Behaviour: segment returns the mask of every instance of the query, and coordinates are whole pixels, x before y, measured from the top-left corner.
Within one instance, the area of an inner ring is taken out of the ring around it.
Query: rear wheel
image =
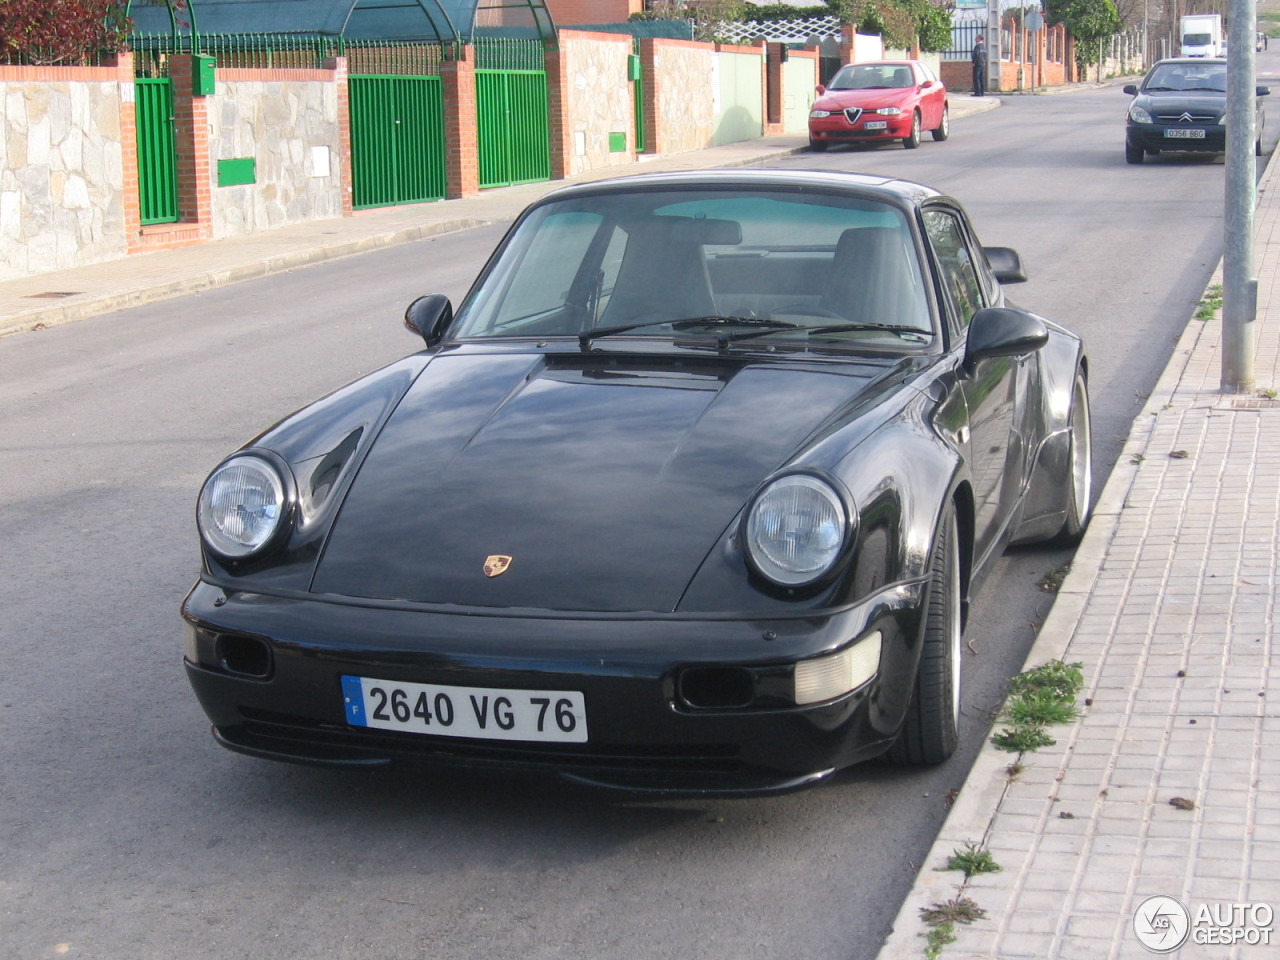
[[[911,701],[903,727],[887,755],[895,763],[916,765],[940,763],[952,755],[957,745],[960,707],[961,659],[961,622],[959,542],[954,505],[949,503],[942,517],[931,554],[923,644]]]
[[[908,149],[915,149],[920,145],[921,139],[921,113],[917,110],[913,112],[910,134],[902,140],[903,146]]]
[[[931,132],[932,136],[935,141],[945,141],[949,136],[949,108],[944,106],[944,108],[939,126]]]
[[[1092,486],[1091,427],[1087,382],[1082,371],[1077,371],[1072,397],[1072,406],[1069,425],[1070,441],[1069,467],[1070,473],[1066,480],[1064,524],[1058,536],[1059,541],[1066,544],[1074,544],[1081,538],[1091,515]]]
[[[1126,142],[1125,151],[1125,157],[1128,164],[1139,164],[1143,163],[1145,152],[1142,147],[1138,147]]]

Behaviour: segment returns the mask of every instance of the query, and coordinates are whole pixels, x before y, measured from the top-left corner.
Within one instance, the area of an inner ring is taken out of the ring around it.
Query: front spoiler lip
[[[682,776],[668,772],[658,780],[620,771],[569,772],[514,765],[510,768],[557,776],[563,781],[583,787],[644,799],[709,797],[724,798],[747,798],[785,794],[805,789],[826,780],[837,772],[834,766],[799,775],[774,775],[746,772],[720,777],[701,775]],[[330,746],[322,753],[286,752],[255,744],[227,733],[212,725],[210,731],[215,742],[226,749],[246,756],[323,769],[362,770],[387,769],[399,762],[389,757],[371,755]],[[493,769],[493,765],[476,763],[462,764],[455,763],[450,766]],[[428,766],[444,764],[421,760],[416,762]]]

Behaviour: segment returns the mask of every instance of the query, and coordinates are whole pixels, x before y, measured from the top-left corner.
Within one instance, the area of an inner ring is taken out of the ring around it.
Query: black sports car
[[[879,753],[912,765],[945,761],[956,745],[966,604],[1009,542],[1078,537],[1089,518],[1091,482],[1087,363],[1080,339],[1058,325],[1007,305],[1000,285],[1026,279],[1015,251],[980,245],[956,202],[916,183],[835,173],[755,171],[644,176],[563,188],[534,204],[513,225],[457,312],[439,294],[415,301],[404,318],[427,346],[286,418],[217,466],[198,496],[204,572],[184,603],[186,671],[221,745],[256,757],[357,767],[402,759],[551,770],[578,781],[632,790],[756,793],[802,786]]]
[[[1178,58],[1159,61],[1148,71],[1140,85],[1124,85],[1124,92],[1133,97],[1126,115],[1125,160],[1131,164],[1141,164],[1147,155],[1157,155],[1163,152],[1201,152],[1224,153],[1226,149],[1225,115],[1227,108],[1227,62],[1225,58]],[[1262,154],[1261,141],[1265,117],[1260,98],[1270,93],[1269,87],[1257,86],[1255,102],[1255,154]]]

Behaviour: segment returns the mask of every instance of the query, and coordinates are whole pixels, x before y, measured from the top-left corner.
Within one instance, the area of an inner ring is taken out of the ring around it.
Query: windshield
[[[1158,65],[1147,79],[1144,87],[1146,91],[1159,90],[1168,90],[1179,91],[1188,90],[1222,92],[1226,92],[1226,64],[1183,64]]]
[[[914,80],[910,66],[904,64],[846,65],[833,77],[828,89],[833,90],[893,89],[904,89],[914,86]]]
[[[639,191],[578,198],[541,206],[519,225],[491,272],[461,308],[452,336],[460,339],[506,337],[576,337],[585,345],[602,336],[703,338],[720,344],[738,340],[816,339],[822,336],[916,347],[931,340],[933,328],[915,243],[903,212],[884,203],[840,196],[742,190]]]

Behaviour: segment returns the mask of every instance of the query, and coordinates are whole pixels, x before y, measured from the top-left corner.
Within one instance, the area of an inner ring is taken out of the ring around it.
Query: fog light
[[[794,670],[795,702],[799,705],[816,703],[842,696],[870,680],[875,674],[879,665],[882,636],[877,630],[849,647],[835,654],[797,663]]]

